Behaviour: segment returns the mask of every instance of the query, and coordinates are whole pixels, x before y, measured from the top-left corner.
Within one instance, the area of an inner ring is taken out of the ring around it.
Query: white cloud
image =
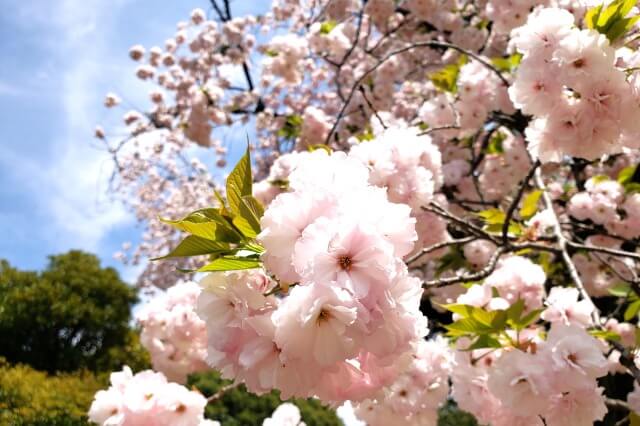
[[[92,133],[97,117],[102,114],[101,91],[105,90],[98,83],[105,74],[104,69],[111,68],[120,60],[127,60],[120,52],[111,52],[109,41],[116,29],[112,22],[116,13],[125,4],[125,0],[66,0],[57,2],[40,2],[36,5],[23,2],[14,5],[16,24],[29,34],[36,30],[51,60],[60,65],[56,67],[56,74],[48,84],[57,90],[52,107],[63,111],[62,132],[51,135],[51,139],[42,142],[48,145],[46,151],[54,154],[45,159],[36,151],[31,158],[19,158],[12,145],[0,146],[0,160],[36,200],[36,204],[45,210],[51,221],[48,234],[42,237],[56,240],[48,242],[53,250],[64,250],[70,248],[80,248],[108,256],[112,253],[104,253],[105,239],[115,229],[132,224],[134,220],[131,214],[119,203],[110,200],[106,194],[107,182],[113,166],[107,153],[92,147]],[[19,95],[21,91],[8,84],[0,82],[0,94]],[[46,117],[36,117],[40,125],[47,125]]]

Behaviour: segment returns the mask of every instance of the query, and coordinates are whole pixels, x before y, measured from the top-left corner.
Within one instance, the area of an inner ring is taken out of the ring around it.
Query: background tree
[[[82,371],[51,376],[25,365],[11,365],[0,358],[0,424],[16,426],[78,426],[87,424],[86,412],[95,392],[104,386],[104,381],[88,371]]]
[[[66,254],[51,256],[48,266],[43,272],[21,271],[12,267],[5,261],[0,262],[0,339],[3,343],[0,348],[0,355],[10,363],[23,363],[49,373],[74,371],[85,368],[94,371],[108,371],[118,368],[124,363],[133,363],[132,368],[142,367],[145,363],[136,335],[130,330],[131,310],[138,299],[135,290],[123,282],[114,268],[102,268],[97,256],[79,251],[71,251]]]

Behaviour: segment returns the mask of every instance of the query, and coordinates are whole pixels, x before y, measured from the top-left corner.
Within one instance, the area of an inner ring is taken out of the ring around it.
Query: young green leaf
[[[519,321],[525,308],[525,304],[523,299],[519,299],[507,309],[507,315],[510,322],[517,324]]]
[[[522,206],[519,212],[521,218],[526,220],[534,216],[537,211],[537,205],[540,198],[542,194],[542,190],[536,190],[531,192],[525,196],[522,202]]]
[[[585,14],[584,22],[586,27],[597,31],[606,36],[612,43],[626,34],[636,23],[639,17],[635,16],[629,17],[627,16],[632,9],[636,5],[636,0],[615,0],[605,7],[604,4],[590,9]]]
[[[226,184],[227,199],[231,210],[234,214],[239,214],[239,209],[242,197],[252,195],[252,174],[251,170],[250,153],[247,145],[247,150],[228,177]]]
[[[452,336],[458,336],[480,334],[486,334],[491,333],[495,331],[492,327],[482,323],[474,318],[470,317],[461,319],[451,324],[443,326],[448,330],[448,334]]]
[[[254,238],[261,232],[260,223],[260,219],[264,213],[264,209],[258,200],[251,196],[243,196],[240,202],[238,215],[233,218],[233,223],[242,233],[246,237],[250,239]]]
[[[203,238],[211,240],[232,243],[238,242],[240,238],[236,231],[232,229],[224,218],[217,209],[209,208],[195,211],[183,218],[178,220],[160,219],[162,222],[172,226],[184,232]]]
[[[329,20],[324,22],[323,22],[320,27],[320,33],[324,35],[328,34],[337,26],[337,22],[333,20]]]
[[[640,300],[637,300],[628,305],[628,306],[624,313],[624,320],[626,321],[630,321],[638,316],[638,312],[640,311]]]
[[[510,72],[516,69],[520,63],[523,55],[519,53],[514,54],[507,57],[500,57],[492,58],[491,61],[495,68],[496,68],[500,71],[505,72]]]
[[[513,328],[519,331],[524,329],[528,327],[539,319],[540,314],[545,310],[541,308],[540,309],[536,309],[527,314],[523,317],[522,317],[514,324]]]
[[[428,75],[428,78],[431,80],[435,87],[442,91],[446,92],[457,93],[457,80],[461,67],[467,62],[468,58],[464,54],[456,63],[448,65],[439,70]]]
[[[610,341],[620,341],[622,337],[618,334],[614,332],[606,330],[592,329],[593,330],[589,330],[589,334],[593,336],[594,337],[599,338]]]
[[[197,270],[199,272],[228,271],[237,270],[253,269],[261,267],[261,263],[258,259],[227,256],[221,257],[206,265]]]
[[[610,295],[617,297],[626,297],[631,295],[635,293],[631,290],[631,286],[627,283],[622,282],[607,290]]]
[[[230,250],[230,246],[229,243],[215,241],[193,235],[189,235],[183,240],[169,253],[163,256],[151,259],[152,260],[157,260],[170,258],[194,256],[226,252]]]
[[[470,317],[474,307],[470,305],[458,304],[445,304],[443,305],[439,305],[443,308],[449,311],[457,314],[464,318]]]
[[[503,143],[506,139],[506,134],[502,133],[504,132],[497,131],[491,137],[487,146],[486,151],[485,149],[486,154],[500,154],[504,153]]]
[[[475,213],[484,220],[488,225],[495,224],[502,225],[506,218],[506,214],[499,209],[495,208],[488,209]]]
[[[628,166],[623,169],[618,173],[617,178],[618,183],[622,184],[623,185],[631,181],[632,178],[635,172],[637,166]]]
[[[468,347],[463,351],[469,351],[478,349],[493,348],[501,348],[502,346],[498,339],[487,334],[485,335],[481,335]]]

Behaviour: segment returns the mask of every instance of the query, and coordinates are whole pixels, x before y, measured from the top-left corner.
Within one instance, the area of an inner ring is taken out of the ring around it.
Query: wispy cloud
[[[107,180],[113,167],[106,153],[92,147],[92,130],[101,111],[101,100],[105,76],[104,70],[125,59],[121,52],[112,52],[109,42],[115,29],[112,22],[116,13],[126,2],[122,0],[66,0],[57,2],[38,2],[37,7],[24,1],[15,5],[16,26],[31,36],[35,31],[46,56],[44,63],[54,64],[55,74],[48,70],[48,89],[54,94],[40,103],[51,102],[50,106],[62,120],[54,125],[46,116],[34,114],[33,121],[39,126],[49,126],[56,129],[42,143],[46,149],[36,149],[26,154],[20,146],[3,139],[0,149],[0,162],[12,181],[22,186],[17,193],[30,198],[29,203],[37,208],[46,221],[46,233],[34,225],[28,238],[44,243],[52,251],[80,248],[97,253],[104,257],[110,257],[115,242],[107,240],[113,231],[133,224],[134,218],[121,204],[113,201],[106,194]],[[19,96],[29,92],[26,88],[0,81],[0,95]],[[15,212],[6,211],[5,215],[16,216]],[[30,212],[18,212],[27,217]],[[7,211],[11,200],[5,204]],[[15,75],[17,81],[23,76]]]

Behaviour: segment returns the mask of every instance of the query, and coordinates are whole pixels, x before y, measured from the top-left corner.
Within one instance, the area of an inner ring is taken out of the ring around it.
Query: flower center
[[[586,63],[586,61],[582,58],[580,58],[573,62],[572,65],[573,67],[579,69],[584,67]]]
[[[325,309],[321,309],[317,319],[317,323],[320,324],[327,321],[331,318],[331,314],[326,310]]]
[[[348,271],[351,269],[352,265],[352,261],[351,257],[344,255],[346,256],[340,256],[338,259],[338,263],[341,269]]]

